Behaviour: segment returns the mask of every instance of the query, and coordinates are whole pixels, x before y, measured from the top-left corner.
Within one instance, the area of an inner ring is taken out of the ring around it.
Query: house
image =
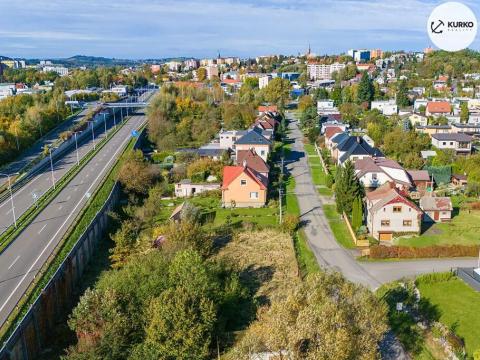
[[[467,155],[471,153],[472,147],[472,137],[468,135],[461,133],[450,133],[448,134],[436,134],[432,135],[431,141],[432,145],[439,149],[450,149],[455,150],[457,155]]]
[[[220,189],[220,183],[194,183],[189,179],[185,179],[175,184],[175,197],[190,197],[205,192]]]
[[[456,174],[452,174],[451,181],[451,183],[455,186],[463,186],[463,187],[467,185],[467,177],[466,175]]]
[[[432,180],[427,170],[407,170],[407,172],[413,185],[418,192],[423,195],[426,192],[428,187],[432,185]]]
[[[428,124],[428,117],[418,113],[414,113],[409,116],[409,120],[412,126],[412,127],[416,127],[418,125],[423,126],[427,126]]]
[[[432,134],[437,134],[448,133],[452,132],[452,127],[449,125],[428,125],[424,126],[418,125],[415,127],[415,131],[419,133],[427,134],[430,136],[434,135]]]
[[[221,130],[219,134],[219,139],[220,147],[224,149],[235,149],[234,145],[237,140],[241,137],[247,133],[247,131],[243,130]]]
[[[423,150],[420,152],[421,154],[422,159],[427,160],[431,157],[435,157],[437,155],[436,151],[432,150]]]
[[[324,137],[325,145],[329,150],[331,147],[331,138],[335,136],[336,134],[341,133],[344,131],[341,127],[335,126],[330,126],[325,129]]]
[[[425,114],[428,116],[444,116],[449,115],[452,111],[450,103],[446,101],[429,101],[426,106],[426,110]]]
[[[424,216],[423,218],[425,222],[441,222],[450,221],[452,217],[453,206],[450,197],[435,197],[428,195],[424,195],[420,200],[420,207],[424,212]]]
[[[367,226],[372,236],[381,241],[391,241],[394,236],[402,234],[420,234],[421,228],[422,210],[416,205],[404,196],[401,191],[397,189],[394,183],[388,182],[373,191],[366,194],[366,208]]]
[[[209,158],[216,161],[221,160],[223,155],[225,154],[225,152],[229,153],[229,150],[226,150],[220,147],[218,143],[210,143],[208,144],[203,146],[196,150],[196,153],[202,158]]]
[[[386,116],[396,115],[398,112],[398,107],[395,100],[380,100],[378,101],[372,101],[371,104],[371,110],[376,109],[381,113]]]
[[[329,116],[322,116],[320,120],[321,126],[321,134],[325,133],[327,128],[332,127],[339,127],[343,131],[347,131],[349,125],[342,122],[341,119],[337,119],[337,117]]]
[[[359,159],[362,159],[366,157],[384,157],[383,153],[377,148],[371,146],[360,136],[348,136],[344,141],[338,144],[336,148],[336,157],[338,165],[342,165],[348,160],[354,162]]]
[[[257,154],[266,162],[269,154],[272,142],[267,139],[256,131],[254,130],[250,130],[235,142],[235,149],[237,157],[239,152],[237,151],[254,149]]]
[[[226,166],[223,170],[222,197],[222,207],[261,207],[265,205],[267,196],[267,185],[263,176],[257,173],[256,171],[245,166]]]
[[[393,160],[384,158],[373,158],[367,157],[355,161],[355,174],[361,184],[366,188],[376,188],[388,182],[393,182],[399,189],[409,190],[412,184],[407,173],[400,164]]]
[[[186,202],[183,202],[175,208],[169,218],[169,220],[174,222],[178,223],[182,220],[181,219],[182,212],[185,207]],[[158,239],[156,240],[161,240],[159,239]]]
[[[256,153],[254,149],[247,150],[242,150],[238,151],[237,155],[236,162],[238,166],[246,166],[254,170],[261,175],[266,178],[268,182],[269,173],[270,169],[267,163]]]
[[[273,112],[277,113],[278,111],[278,107],[275,105],[271,105],[269,106],[259,106],[258,108],[258,112],[261,113],[269,112]]]

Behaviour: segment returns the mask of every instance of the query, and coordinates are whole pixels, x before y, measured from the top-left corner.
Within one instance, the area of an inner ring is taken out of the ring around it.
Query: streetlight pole
[[[116,121],[115,112],[115,108],[112,108],[112,109],[114,124],[115,129],[117,128]]]
[[[106,113],[104,112],[102,113],[104,118],[104,123],[105,137],[108,138],[107,130],[106,117]]]
[[[17,224],[15,210],[13,198],[12,186],[11,181],[11,175],[17,175],[20,173],[16,172],[18,173],[8,174],[0,174],[2,176],[6,176],[8,180],[8,184],[10,196],[11,206],[12,216],[13,214],[14,227],[17,228]]]
[[[94,134],[93,121],[89,121],[89,122],[91,125],[92,138],[93,146],[94,151],[96,148],[95,139]]]
[[[50,162],[51,168],[51,175],[53,187],[55,189],[56,187],[53,168],[53,163],[51,147],[49,147]]]
[[[77,165],[79,165],[79,158],[78,147],[77,136],[77,132],[74,132],[75,143],[76,147],[76,153]]]

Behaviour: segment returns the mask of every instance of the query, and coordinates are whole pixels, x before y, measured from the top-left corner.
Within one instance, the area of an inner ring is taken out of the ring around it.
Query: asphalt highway
[[[3,324],[40,269],[75,219],[88,200],[88,194],[93,194],[96,188],[100,185],[103,178],[113,166],[130,139],[132,130],[138,129],[146,119],[143,113],[131,117],[127,122],[54,199],[0,255],[0,325]],[[70,156],[63,165],[57,164],[58,169],[76,161]],[[47,183],[47,174],[39,175],[40,183]],[[0,209],[3,219],[8,208],[4,207]],[[22,192],[29,196],[29,189]]]

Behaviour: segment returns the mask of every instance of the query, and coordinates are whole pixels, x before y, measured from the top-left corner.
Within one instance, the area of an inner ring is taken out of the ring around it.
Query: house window
[[[411,227],[412,225],[412,220],[403,220],[403,226],[407,227]]]
[[[450,142],[450,145],[453,146],[453,142]]]
[[[264,156],[265,154],[265,150],[261,150],[260,154],[262,155],[260,156]]]
[[[372,180],[377,180],[377,175],[378,174],[374,173],[372,175]]]
[[[396,213],[400,213],[402,211],[402,207],[400,206],[393,206],[393,212]]]
[[[258,192],[250,192],[250,199],[258,199]]]
[[[446,145],[446,142],[442,142],[442,145]]]
[[[390,226],[390,220],[381,220],[381,226],[384,227]]]
[[[241,186],[246,186],[247,182],[246,180],[242,179],[241,182]]]

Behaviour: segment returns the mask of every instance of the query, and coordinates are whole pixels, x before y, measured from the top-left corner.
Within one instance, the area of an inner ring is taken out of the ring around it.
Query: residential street
[[[301,212],[301,221],[305,223],[305,231],[310,246],[316,257],[318,262],[322,267],[341,272],[350,281],[364,285],[373,290],[377,289],[381,284],[389,282],[405,277],[412,277],[423,273],[448,271],[456,267],[472,267],[476,265],[476,259],[445,259],[369,262],[360,262],[356,261],[351,251],[344,248],[336,242],[323,211],[322,201],[317,193],[310,174],[302,140],[302,134],[299,129],[296,121],[290,121],[289,127],[290,131],[289,138],[293,140],[292,149],[287,164],[287,170],[295,177],[296,183],[295,192],[298,198]],[[287,113],[287,119],[295,119],[293,113]]]

